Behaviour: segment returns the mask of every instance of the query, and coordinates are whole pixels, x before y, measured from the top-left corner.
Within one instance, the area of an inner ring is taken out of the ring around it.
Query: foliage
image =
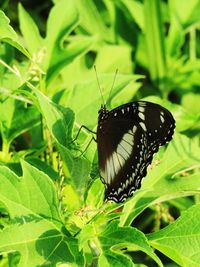
[[[199,92],[200,80],[200,52],[199,47],[200,1],[159,1],[151,0],[137,1],[121,0],[115,1],[103,0],[99,1],[85,0],[55,0],[51,5],[45,0],[40,13],[36,2],[31,8],[26,1],[18,4],[17,17],[12,15],[17,11],[11,1],[2,1],[0,13],[0,124],[1,140],[0,165],[0,266],[71,266],[173,266],[200,266],[199,250],[200,210],[199,200],[200,176],[200,148],[199,144],[200,120]],[[118,204],[104,201],[104,187],[99,178],[96,144],[92,143],[84,154],[80,156],[91,140],[91,134],[85,131],[81,132],[77,142],[72,142],[82,123],[91,129],[96,130],[98,110],[102,102],[93,68],[96,64],[103,96],[110,108],[134,100],[143,99],[160,104],[171,110],[176,120],[176,132],[173,139],[167,147],[161,149],[155,157],[152,165],[142,183],[142,187],[126,203]],[[115,69],[119,69],[113,88],[110,95]]]

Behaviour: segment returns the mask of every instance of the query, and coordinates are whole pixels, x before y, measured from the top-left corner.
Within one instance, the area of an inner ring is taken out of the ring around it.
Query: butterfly
[[[110,111],[103,104],[99,110],[97,132],[97,142],[99,165],[100,177],[105,186],[105,198],[118,203],[123,202],[128,198],[132,196],[134,191],[140,188],[142,179],[147,173],[147,167],[151,164],[154,154],[158,151],[159,147],[165,144],[171,140],[175,129],[175,121],[170,111],[160,105],[144,101],[138,101],[122,105]]]

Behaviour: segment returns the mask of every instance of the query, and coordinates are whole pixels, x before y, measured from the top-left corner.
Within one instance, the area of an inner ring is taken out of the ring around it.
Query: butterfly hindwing
[[[175,126],[174,119],[169,111],[156,104],[142,101],[129,103],[109,111],[105,109],[100,110],[98,127],[97,132],[97,138],[99,162],[100,174],[106,188],[106,198],[119,202],[126,200],[133,192],[141,186],[141,180],[146,174],[147,166],[151,163],[154,153],[158,151],[159,146],[164,144],[168,141],[171,140]]]

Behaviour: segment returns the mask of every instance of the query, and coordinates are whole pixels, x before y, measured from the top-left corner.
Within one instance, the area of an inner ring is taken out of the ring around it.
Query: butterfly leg
[[[97,142],[97,141],[93,136],[89,142],[86,147],[81,153],[78,157],[75,158],[77,158],[81,157],[87,150],[91,143],[93,141]]]
[[[89,132],[90,132],[94,134],[96,134],[96,132],[91,130],[91,129],[88,128],[84,125],[82,125],[79,129],[75,137],[72,141],[73,142],[75,142],[79,135],[82,129],[84,129],[88,131]]]

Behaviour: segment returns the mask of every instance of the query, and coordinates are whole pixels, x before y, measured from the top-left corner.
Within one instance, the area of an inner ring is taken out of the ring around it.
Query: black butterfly
[[[165,144],[172,139],[175,127],[175,121],[172,115],[168,110],[157,104],[143,101],[139,101],[137,102],[133,102],[122,105],[110,111],[109,111],[104,104],[99,111],[98,121],[97,136],[98,153],[100,174],[102,180],[105,185],[105,198],[117,202],[122,202],[132,195],[135,190],[141,187],[141,179],[147,175],[147,166],[151,163],[154,153],[158,151],[159,147]]]

